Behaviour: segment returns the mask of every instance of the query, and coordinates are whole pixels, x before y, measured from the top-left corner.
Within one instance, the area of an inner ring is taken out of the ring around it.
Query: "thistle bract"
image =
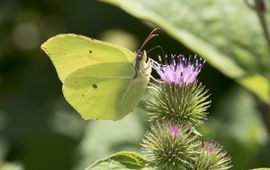
[[[145,100],[145,107],[150,117],[150,121],[157,121],[162,120],[175,121],[181,123],[187,123],[195,127],[201,125],[207,118],[207,109],[210,105],[211,101],[207,101],[209,96],[207,93],[209,91],[204,89],[206,88],[200,83],[196,83],[184,86],[180,86],[176,84],[166,84],[160,83],[162,84],[153,85],[149,87],[148,96]]]
[[[227,153],[220,144],[212,140],[213,141],[205,141],[201,142],[201,147],[199,156],[195,160],[195,165],[194,169],[197,170],[205,169],[212,170],[225,170],[232,169],[231,160],[231,159],[227,154]]]
[[[175,123],[162,122],[164,123],[156,123],[152,125],[150,130],[146,133],[142,142],[142,147],[143,151],[146,155],[150,164],[158,167],[162,169],[170,170],[183,169],[190,169],[194,168],[192,164],[195,158],[196,152],[196,148],[200,145],[197,141],[197,136],[190,130],[189,126],[185,125],[173,124]]]

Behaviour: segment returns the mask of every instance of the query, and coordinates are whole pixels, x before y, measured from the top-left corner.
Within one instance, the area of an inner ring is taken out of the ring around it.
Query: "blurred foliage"
[[[107,41],[120,43],[130,49],[136,50],[145,37],[152,29],[149,24],[136,19],[119,9],[97,1],[81,0],[46,0],[40,1],[18,0],[0,0],[0,162],[5,162],[4,164],[16,163],[28,170],[76,170],[83,169],[98,159],[106,157],[112,153],[125,150],[138,151],[140,147],[139,143],[147,125],[145,113],[136,111],[119,122],[83,121],[75,111],[67,103],[62,96],[61,84],[49,59],[39,48],[40,44],[50,37],[56,34],[70,32],[80,34]],[[236,169],[262,167],[270,167],[269,146],[262,123],[254,105],[253,97],[210,65],[206,65],[199,78],[210,89],[212,102],[210,119],[204,126],[208,136],[217,139],[228,151],[233,158]],[[160,36],[147,45],[146,50],[161,44],[166,53],[180,53],[188,55],[193,53],[171,37],[162,31]],[[150,51],[149,56],[155,59],[160,50]],[[259,47],[254,47],[254,53],[263,53]],[[167,12],[168,0],[162,11]],[[153,4],[160,4],[156,0]],[[227,46],[233,50],[234,46]],[[253,45],[259,45],[255,41]],[[192,8],[191,13],[196,10]],[[263,69],[258,66],[258,70]],[[195,23],[194,27],[199,25]]]
[[[238,87],[235,87],[228,91],[227,94],[222,97],[217,105],[213,107],[217,114],[208,121],[202,129],[202,133],[206,136],[214,139],[221,143],[228,152],[232,157],[232,161],[235,169],[248,169],[252,168],[265,166],[269,166],[269,153],[270,149],[264,147],[268,141],[268,136],[261,119],[258,117],[259,113],[256,109],[256,104],[254,100],[252,95],[245,90]]]

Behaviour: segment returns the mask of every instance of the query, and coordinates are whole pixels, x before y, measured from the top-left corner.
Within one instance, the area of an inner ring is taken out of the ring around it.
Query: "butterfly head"
[[[149,74],[151,73],[151,69],[150,64],[147,63],[146,60],[147,62],[147,57],[146,52],[147,51],[143,50],[144,46],[153,38],[157,36],[158,36],[157,31],[161,29],[159,28],[155,28],[148,36],[142,44],[139,49],[136,53],[135,64],[135,68],[137,73],[140,72],[142,72],[148,75]]]
[[[147,58],[146,51],[136,52],[135,65],[136,74],[135,77],[141,77],[139,76],[146,77],[148,79],[149,79],[151,72],[151,67],[152,69],[150,62],[147,62]]]
[[[141,65],[143,65],[146,61],[147,59],[146,52],[144,51],[139,51],[136,53],[135,64],[136,71],[140,71],[141,67],[140,69]]]

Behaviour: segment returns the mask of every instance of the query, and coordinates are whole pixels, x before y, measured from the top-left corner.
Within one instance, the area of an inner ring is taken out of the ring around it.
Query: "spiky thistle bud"
[[[149,113],[150,117],[150,121],[163,120],[180,122],[185,124],[187,123],[195,127],[201,125],[207,116],[207,109],[210,103],[208,100],[209,95],[206,93],[208,92],[202,84],[197,82],[196,78],[200,71],[202,67],[204,62],[200,59],[196,59],[196,57],[187,59],[183,56],[176,56],[172,55],[170,63],[166,56],[165,58],[164,65],[160,57],[160,63],[152,62],[153,68],[157,71],[160,76],[162,81],[156,85],[151,85],[149,88],[149,96],[145,100],[145,108]]]
[[[213,141],[202,141],[201,143],[201,147],[199,156],[195,159],[195,165],[194,170],[203,170],[201,169],[210,170],[227,170],[232,169],[231,160],[231,159],[227,154],[227,153],[220,144],[212,140]]]
[[[165,122],[161,123],[155,122],[151,127],[151,128],[145,135],[142,142],[142,150],[146,155],[150,164],[166,170],[187,169],[193,169],[193,162],[195,158],[197,147],[200,145],[197,141],[197,136],[190,129],[188,125],[180,125],[178,124]]]

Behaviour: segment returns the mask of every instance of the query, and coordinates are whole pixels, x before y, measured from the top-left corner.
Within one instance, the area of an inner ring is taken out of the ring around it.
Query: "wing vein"
[[[93,76],[89,75],[91,76],[79,76],[76,78],[97,78],[112,79],[129,79],[133,76]]]
[[[131,84],[134,82],[131,82],[125,92],[121,99],[121,100],[118,107],[120,108],[129,90],[131,86]]]

